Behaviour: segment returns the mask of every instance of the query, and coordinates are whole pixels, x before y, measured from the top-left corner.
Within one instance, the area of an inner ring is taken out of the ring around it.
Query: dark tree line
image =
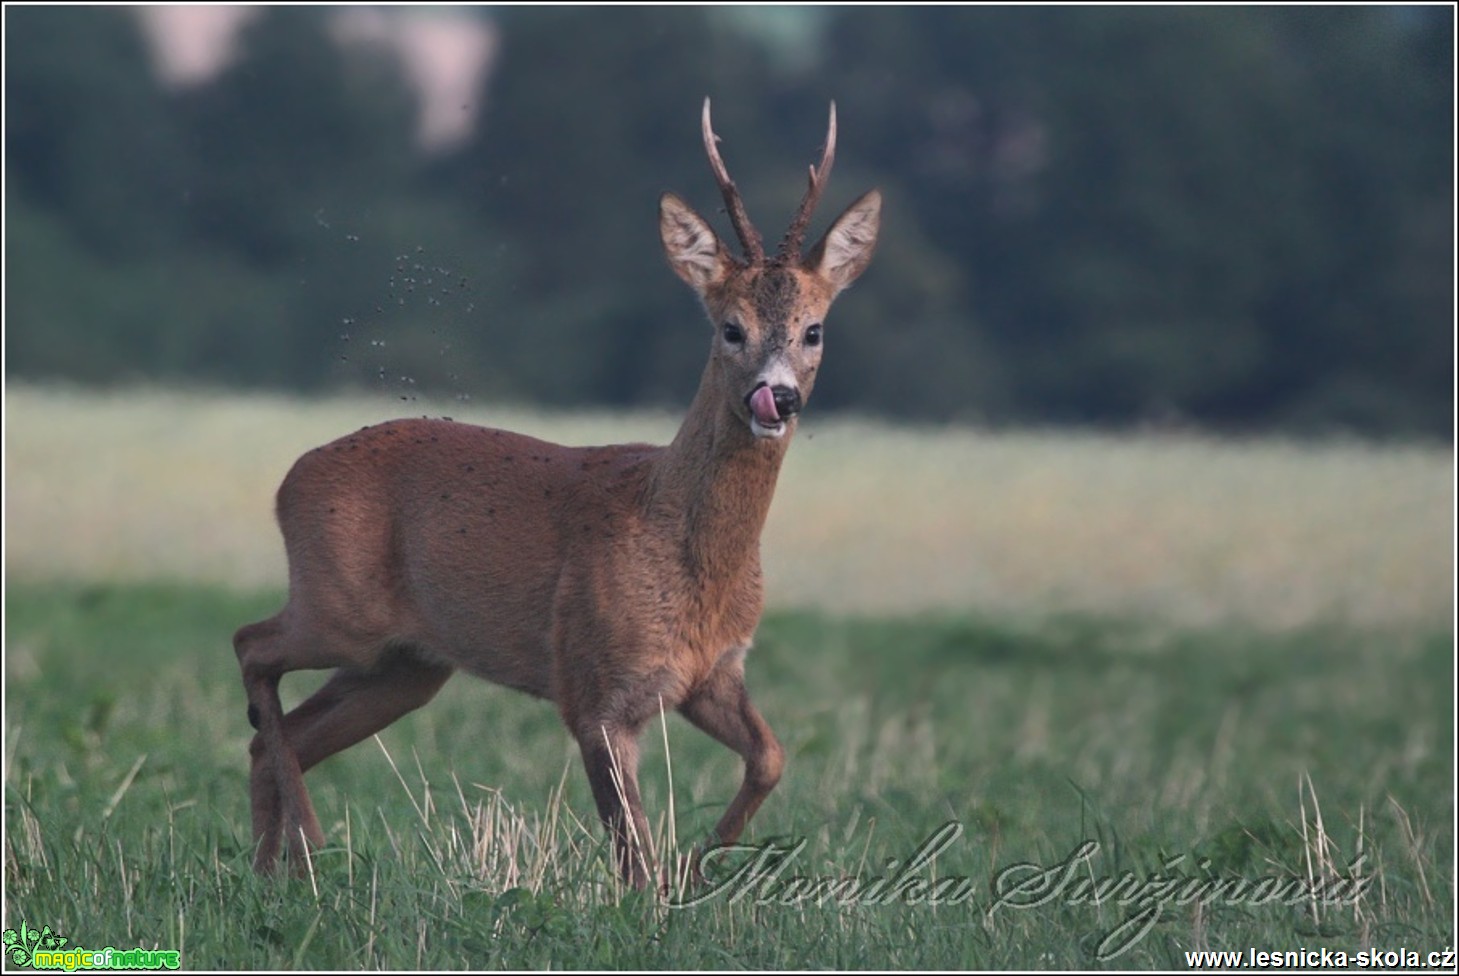
[[[764,234],[783,231],[824,131],[826,101],[836,98],[842,119],[839,162],[817,226],[872,183],[886,193],[886,226],[877,262],[831,323],[817,406],[910,417],[1125,424],[1176,417],[1223,429],[1329,429],[1449,436],[1453,421],[1453,65],[1450,8],[824,8],[790,48],[740,14],[693,8],[514,8],[493,12],[502,42],[471,140],[445,155],[423,155],[412,144],[418,106],[398,63],[373,49],[335,43],[323,9],[271,7],[245,29],[238,58],[211,82],[177,91],[159,85],[136,22],[126,8],[6,8],[7,374],[107,383],[144,379],[314,389],[354,383],[558,404],[682,404],[695,384],[709,334],[689,295],[664,268],[656,240],[656,196],[671,187],[709,213],[718,203],[697,136],[700,98],[712,94],[725,155]]]

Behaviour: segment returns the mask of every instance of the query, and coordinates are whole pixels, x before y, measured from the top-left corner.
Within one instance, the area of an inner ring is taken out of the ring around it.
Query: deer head
[[[825,149],[820,164],[809,169],[809,186],[775,256],[766,258],[760,236],[748,218],[741,197],[720,156],[710,117],[710,101],[705,99],[701,125],[706,151],[744,255],[736,258],[705,219],[674,193],[665,193],[660,202],[660,235],[671,267],[699,296],[716,330],[708,370],[726,396],[729,409],[758,439],[783,437],[810,395],[822,354],[824,319],[833,299],[865,270],[872,256],[878,235],[881,198],[876,188],[862,195],[843,212],[808,254],[801,255],[804,234],[829,176],[835,155],[836,113],[832,102]]]

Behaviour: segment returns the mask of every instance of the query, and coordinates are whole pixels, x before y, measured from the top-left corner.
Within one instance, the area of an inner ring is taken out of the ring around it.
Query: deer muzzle
[[[772,386],[762,381],[745,399],[750,412],[752,431],[759,437],[778,437],[783,433],[785,421],[799,412],[803,403],[798,389],[783,385]]]

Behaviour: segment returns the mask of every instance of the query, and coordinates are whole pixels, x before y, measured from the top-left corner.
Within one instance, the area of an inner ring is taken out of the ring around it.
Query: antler
[[[804,235],[812,214],[820,198],[834,161],[837,129],[835,101],[831,101],[830,107],[827,138],[820,164],[809,168],[809,183],[807,191],[781,243],[777,256],[777,261],[799,260]]]
[[[764,262],[764,252],[761,236],[751,224],[736,186],[729,176],[725,165],[718,152],[717,145],[718,138],[712,130],[710,111],[710,99],[706,97],[703,108],[702,119],[703,138],[711,166],[722,193],[730,219],[744,249],[746,258],[751,265]]]

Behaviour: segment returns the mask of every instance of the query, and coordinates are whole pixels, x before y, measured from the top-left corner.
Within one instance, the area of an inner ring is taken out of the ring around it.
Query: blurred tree
[[[204,85],[181,92],[175,100],[197,165],[190,193],[192,218],[199,234],[263,267],[287,264],[312,243],[321,219],[400,190],[411,172],[415,105],[392,61],[376,52],[346,50],[328,36],[325,9],[304,7],[270,7],[243,29],[238,60]]]
[[[422,158],[413,142],[416,101],[393,55],[336,41],[326,10],[268,7],[243,35],[239,58],[205,86],[173,93],[159,89],[132,16],[125,8],[15,7],[6,10],[7,361],[10,374],[106,381],[142,377],[313,387],[338,381],[559,403],[684,403],[710,339],[690,296],[663,268],[655,225],[658,193],[673,187],[728,233],[696,132],[701,97],[712,95],[726,158],[763,233],[773,241],[791,214],[823,132],[825,100],[836,97],[843,121],[837,174],[812,234],[867,185],[880,184],[888,202],[878,261],[831,323],[818,405],[901,415],[1125,424],[1171,416],[1225,428],[1279,426],[1451,434],[1453,420],[1453,13],[1451,8],[825,8],[805,17],[693,8],[508,8],[495,11],[502,43],[475,138],[447,158]]]
[[[442,169],[452,197],[474,208],[509,234],[521,274],[509,299],[517,308],[486,323],[492,348],[521,380],[523,396],[555,402],[641,403],[685,399],[695,385],[709,333],[697,319],[688,291],[678,287],[663,262],[657,232],[657,199],[664,188],[675,187],[713,217],[718,201],[698,137],[698,112],[703,96],[714,96],[716,127],[726,138],[725,153],[743,184],[755,215],[763,224],[780,219],[769,206],[759,206],[767,161],[787,151],[770,143],[774,134],[750,119],[755,107],[765,105],[769,71],[761,52],[735,32],[714,29],[706,12],[698,8],[589,8],[511,8],[499,12],[503,41],[499,64],[481,100],[486,107],[474,139]]]
[[[158,365],[156,345],[139,339],[149,326],[148,306],[156,306],[132,272],[159,269],[176,253],[185,235],[180,175],[187,168],[179,134],[165,98],[153,83],[145,45],[132,16],[122,8],[18,7],[6,10],[6,220],[7,256],[6,361],[11,374],[58,375],[93,381],[141,374]],[[178,314],[175,308],[160,311],[159,321]]]
[[[10,192],[30,200],[65,224],[75,243],[106,259],[131,258],[177,245],[181,176],[185,166],[177,129],[167,101],[153,82],[146,46],[133,16],[124,8],[20,7],[6,11],[6,166]]]
[[[1452,247],[1417,214],[1451,213],[1452,62],[1447,60],[1450,14],[1373,8],[1276,10],[994,9],[838,10],[828,57],[885,137],[876,164],[902,174],[935,246],[960,257],[981,321],[1007,375],[1013,411],[1027,418],[1122,422],[1170,413],[1222,425],[1247,426],[1279,419],[1444,431],[1452,421],[1452,384],[1431,365],[1448,358],[1452,276]]]
[[[407,194],[415,160],[412,150],[415,105],[397,65],[381,52],[342,47],[328,35],[325,9],[302,7],[270,7],[243,29],[237,60],[207,84],[178,93],[175,102],[194,162],[188,209],[196,239],[230,263],[286,289],[283,307],[249,309],[253,314],[238,317],[232,304],[214,309],[223,314],[204,326],[246,352],[229,365],[245,378],[275,384],[316,385],[329,373],[329,350],[338,347],[346,320],[360,316],[365,296],[378,292],[395,260],[391,243],[369,234],[371,212],[382,203]],[[237,290],[224,287],[218,293],[237,300]]]
[[[1274,23],[1292,65],[1310,140],[1304,164],[1318,226],[1313,243],[1323,260],[1306,275],[1272,283],[1270,310],[1263,323],[1281,344],[1272,357],[1279,367],[1257,417],[1313,425],[1340,425],[1366,430],[1397,428],[1441,432],[1452,429],[1454,400],[1452,361],[1454,265],[1452,212],[1454,205],[1452,8],[1345,8],[1341,10],[1286,10]]]

